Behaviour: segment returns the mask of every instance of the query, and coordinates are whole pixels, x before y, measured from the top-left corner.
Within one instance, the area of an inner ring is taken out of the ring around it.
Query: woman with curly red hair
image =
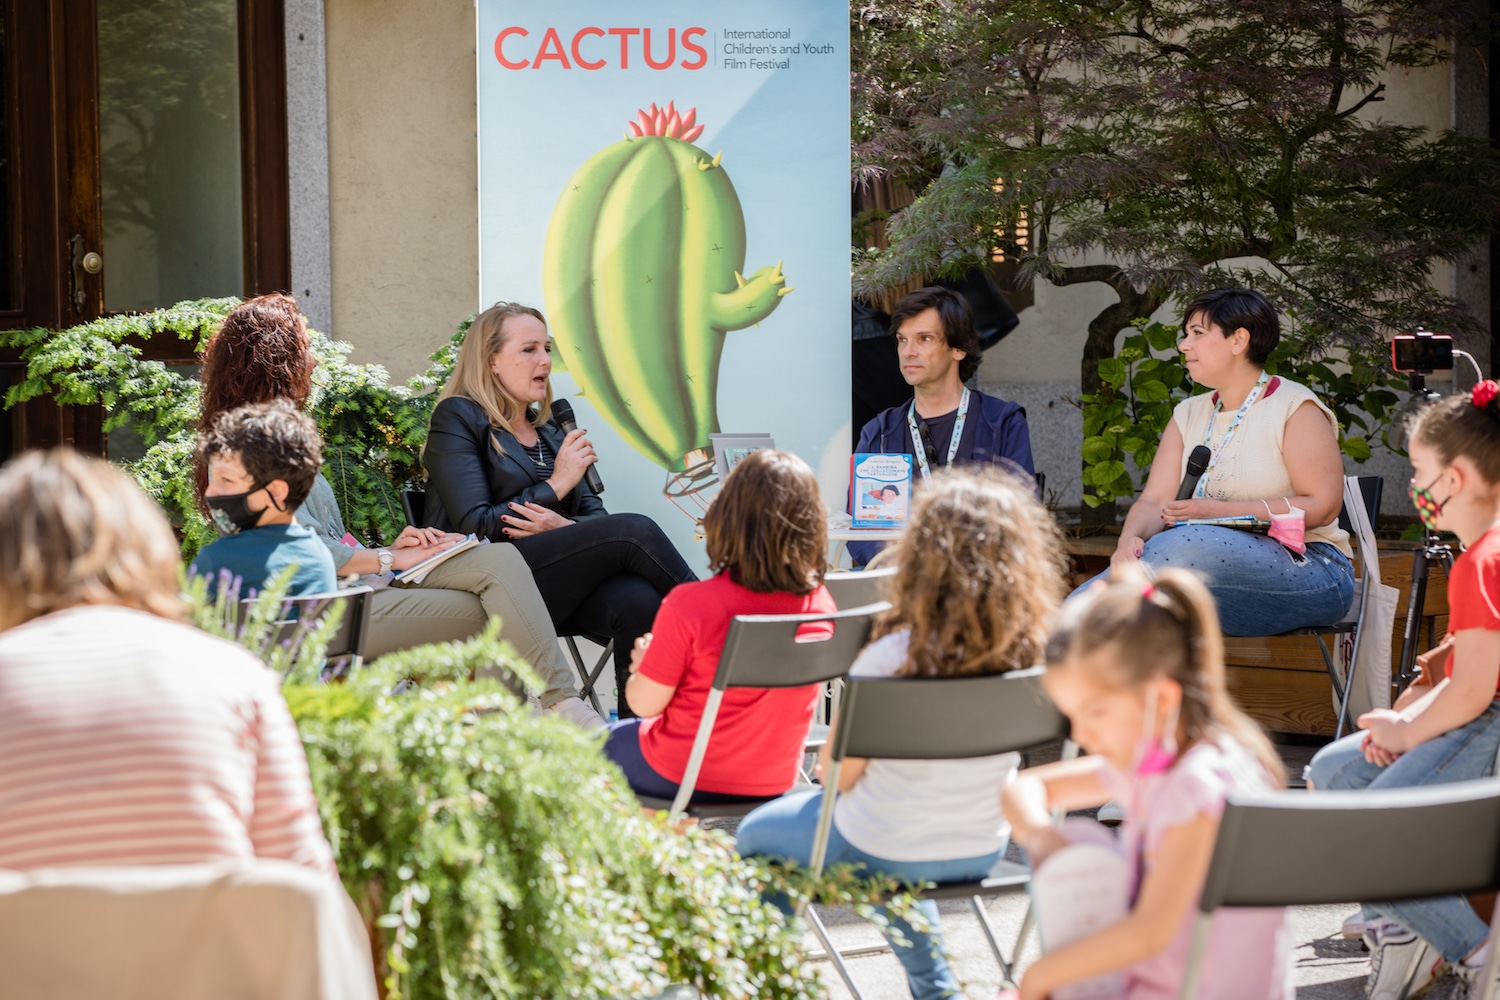
[[[483,545],[457,555],[436,568],[419,584],[394,582],[374,593],[367,649],[368,658],[420,644],[465,639],[480,631],[494,615],[503,619],[504,636],[539,673],[546,685],[540,704],[585,728],[597,728],[603,722],[580,698],[550,618],[526,562],[508,545]],[[315,365],[305,319],[292,296],[274,293],[251,298],[231,311],[203,354],[201,427],[207,428],[220,414],[247,404],[282,398],[303,407],[312,394]],[[339,575],[383,573],[408,568],[462,539],[455,533],[407,526],[388,548],[371,549],[345,543],[346,530],[331,486],[321,473],[297,514],[298,523],[312,530],[326,545]],[[194,470],[200,497],[206,484],[206,471]]]

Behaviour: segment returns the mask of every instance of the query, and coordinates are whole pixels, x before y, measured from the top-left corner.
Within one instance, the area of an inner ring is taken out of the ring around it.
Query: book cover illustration
[[[853,455],[852,464],[855,499],[851,525],[855,528],[902,528],[909,518],[912,481],[912,457],[905,454],[878,454],[861,453]]]

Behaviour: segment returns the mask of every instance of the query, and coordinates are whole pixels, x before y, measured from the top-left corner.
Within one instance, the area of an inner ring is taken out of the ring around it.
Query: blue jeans
[[[746,817],[738,828],[737,847],[742,856],[756,855],[789,861],[802,866],[809,865],[822,795],[819,791],[786,796],[759,808]],[[916,904],[932,928],[930,933],[917,932],[907,921],[892,917],[889,924],[911,943],[907,947],[891,942],[894,953],[904,967],[913,1000],[933,1000],[958,994],[960,987],[945,958],[945,951],[938,925],[938,911],[935,902],[926,899]],[[912,884],[978,879],[989,873],[1003,852],[968,858],[937,861],[891,861],[862,852],[842,837],[836,824],[831,827],[826,864],[850,863],[869,874],[890,876]],[[785,899],[771,900],[787,911]]]
[[[1366,762],[1361,747],[1365,733],[1355,733],[1321,749],[1306,769],[1310,785],[1318,790],[1381,789],[1434,785],[1480,779],[1494,774],[1496,756],[1500,749],[1500,701],[1495,701],[1473,721],[1420,744],[1385,768]],[[1379,916],[1404,925],[1428,941],[1450,962],[1460,961],[1482,944],[1490,930],[1461,896],[1393,902],[1369,902],[1364,907],[1367,920]]]
[[[1266,636],[1304,627],[1337,623],[1351,607],[1354,591],[1354,575],[1351,561],[1333,545],[1319,542],[1308,543],[1305,555],[1298,557],[1268,535],[1215,526],[1193,525],[1164,529],[1146,541],[1142,561],[1154,569],[1179,568],[1196,571],[1203,577],[1217,605],[1224,634],[1238,636]],[[1109,575],[1107,571],[1074,590],[1074,595]]]

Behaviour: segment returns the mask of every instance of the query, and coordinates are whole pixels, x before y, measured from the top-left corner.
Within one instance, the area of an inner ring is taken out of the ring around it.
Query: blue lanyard
[[[1217,448],[1212,448],[1211,439],[1214,422],[1222,407],[1222,399],[1216,400],[1204,434],[1203,444],[1211,448],[1211,458],[1208,468],[1199,480],[1194,494],[1195,498],[1202,498],[1205,494],[1208,482],[1219,459],[1224,453],[1239,426],[1249,409],[1258,399],[1269,380],[1269,374],[1263,370],[1257,381],[1232,420]]]
[[[915,410],[914,399],[908,411],[908,423],[914,450],[914,457],[924,482],[931,480],[925,445],[922,441]],[[951,466],[958,450],[970,399],[970,390],[964,387],[951,436],[945,467]]]

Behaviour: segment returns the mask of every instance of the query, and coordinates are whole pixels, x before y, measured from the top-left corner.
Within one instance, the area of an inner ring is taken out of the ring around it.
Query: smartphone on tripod
[[[1412,579],[1408,602],[1407,615],[1397,673],[1398,694],[1404,691],[1417,677],[1416,663],[1429,574],[1434,563],[1440,565],[1445,573],[1451,569],[1455,552],[1435,534],[1428,533],[1413,554]],[[1391,341],[1391,364],[1394,371],[1408,373],[1411,390],[1426,403],[1435,402],[1441,395],[1426,387],[1425,376],[1436,371],[1447,371],[1453,368],[1454,349],[1452,337],[1419,330],[1415,334],[1394,336]]]

